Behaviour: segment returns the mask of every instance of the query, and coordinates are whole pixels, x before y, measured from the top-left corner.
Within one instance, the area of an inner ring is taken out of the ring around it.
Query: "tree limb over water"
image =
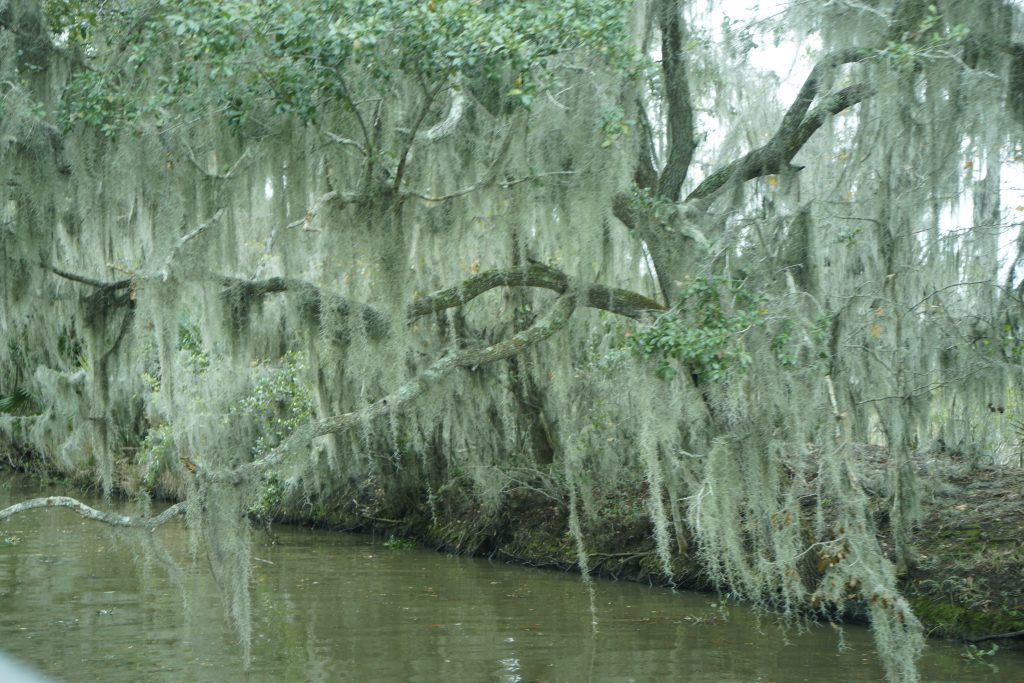
[[[0,511],[0,521],[10,518],[20,513],[35,509],[44,508],[65,507],[73,510],[83,517],[115,526],[135,528],[155,529],[177,516],[184,514],[186,503],[181,501],[155,516],[137,517],[121,515],[96,509],[76,499],[64,496],[50,496],[27,500],[8,507]]]

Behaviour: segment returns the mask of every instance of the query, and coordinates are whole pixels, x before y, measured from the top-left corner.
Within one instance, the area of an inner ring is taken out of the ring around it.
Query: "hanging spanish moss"
[[[518,12],[495,3],[331,2],[316,10],[292,2],[224,3],[224,20],[197,1],[168,14],[136,6],[55,32],[62,17],[28,0],[0,4],[0,442],[72,470],[90,469],[104,489],[185,496],[196,556],[206,555],[249,657],[249,518],[272,507],[295,510],[371,493],[397,517],[426,507],[436,519],[457,494],[469,496],[483,520],[500,515],[514,475],[568,502],[570,532],[584,576],[590,569],[584,528],[601,513],[593,500],[623,487],[641,491],[660,570],[672,582],[676,558],[697,555],[714,585],[794,620],[865,607],[890,681],[912,681],[923,640],[920,624],[897,589],[897,575],[911,565],[926,455],[950,451],[993,462],[1012,435],[1000,415],[1020,398],[1021,318],[1017,260],[1001,261],[1015,236],[1000,201],[1001,169],[1020,147],[1021,19],[1009,2],[799,3],[780,17],[723,23],[715,2],[553,2]],[[759,43],[804,41],[790,74],[762,70],[752,55]]]

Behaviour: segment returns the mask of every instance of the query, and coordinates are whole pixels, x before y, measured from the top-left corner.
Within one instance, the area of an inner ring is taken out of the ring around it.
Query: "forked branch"
[[[772,138],[763,146],[751,151],[711,174],[686,197],[686,202],[710,199],[730,182],[744,182],[758,177],[779,173],[790,165],[793,158],[810,138],[825,122],[827,118],[853,106],[874,94],[874,90],[865,83],[854,84],[823,97],[815,108],[809,109],[818,96],[825,74],[842,64],[864,60],[874,52],[870,48],[844,50],[828,56],[819,62],[812,70]]]

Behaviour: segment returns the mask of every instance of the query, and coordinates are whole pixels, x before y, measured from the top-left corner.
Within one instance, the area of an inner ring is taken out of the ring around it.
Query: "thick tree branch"
[[[829,115],[834,115],[862,101],[874,93],[872,88],[863,83],[849,86],[822,98],[817,107],[809,111],[810,106],[817,97],[824,77],[827,72],[842,64],[866,59],[873,51],[865,48],[845,50],[828,56],[816,65],[802,87],[775,134],[765,145],[748,153],[708,176],[702,183],[685,198],[687,202],[702,199],[709,199],[730,182],[743,182],[757,177],[778,173],[788,166],[793,158],[815,131],[823,125]]]
[[[62,496],[50,496],[23,501],[0,511],[0,520],[6,519],[23,512],[34,509],[53,507],[64,507],[72,509],[83,517],[115,526],[152,529],[157,528],[171,519],[185,513],[185,502],[180,502],[167,509],[155,517],[136,517],[126,516],[95,509],[73,498]]]
[[[581,305],[640,320],[651,312],[664,310],[664,306],[655,300],[638,293],[628,290],[601,285],[576,283],[570,276],[551,266],[535,263],[530,265],[488,271],[472,276],[461,283],[417,298],[406,308],[407,321],[450,308],[461,306],[488,291],[500,287],[533,287],[551,290],[561,294],[573,289],[579,290]],[[379,337],[388,333],[390,322],[384,312],[370,305],[352,301],[325,291],[306,281],[291,278],[277,277],[254,281],[220,276],[223,297],[229,301],[252,302],[270,294],[288,292],[297,293],[304,298],[303,305],[319,307],[332,304],[338,314],[345,315],[356,313],[361,314],[368,331],[372,336]]]
[[[220,276],[219,280],[222,287],[221,298],[231,306],[238,307],[245,307],[269,294],[291,292],[299,295],[302,307],[319,320],[327,307],[333,308],[332,312],[343,317],[356,313],[361,315],[368,334],[374,339],[381,339],[389,332],[390,321],[387,315],[371,305],[353,301],[343,297],[329,293],[308,282],[293,278],[275,277],[262,280],[249,280]]]
[[[568,275],[553,267],[537,263],[529,265],[489,271],[472,276],[459,284],[418,298],[409,305],[406,315],[407,322],[428,314],[463,305],[487,291],[500,287],[533,287],[551,290],[561,294],[573,289],[579,290],[581,305],[636,319],[665,308],[661,303],[644,295],[628,290],[596,284],[577,283]],[[357,314],[361,316],[368,334],[375,339],[383,338],[389,331],[391,323],[386,313],[371,305],[353,301],[326,291],[308,282],[294,278],[276,277],[259,280],[248,280],[225,276],[215,276],[221,287],[221,298],[234,309],[233,316],[243,319],[248,307],[260,299],[271,294],[289,292],[299,294],[302,303],[318,320],[326,307],[331,307],[333,313],[343,316]],[[105,282],[67,272],[44,264],[45,268],[66,279],[95,287],[105,294],[132,286],[133,279]],[[190,240],[206,225],[182,238],[182,242]],[[131,303],[131,297],[124,297],[114,303]]]
[[[656,148],[654,144],[654,135],[642,100],[638,97],[637,110],[639,143],[638,162],[634,175],[634,182],[639,189],[655,192],[659,183],[658,173],[656,169],[657,159]],[[632,226],[627,223],[628,228]]]
[[[784,141],[793,138],[803,122],[811,104],[819,94],[822,83],[826,76],[837,67],[843,64],[861,61],[871,56],[873,50],[862,48],[853,48],[828,54],[813,67],[789,109],[784,116],[776,136]]]
[[[516,287],[528,286],[549,289],[563,294],[576,285],[570,277],[558,269],[542,264],[531,264],[508,269],[487,271],[471,277],[459,284],[418,298],[409,305],[408,318],[413,319],[431,313],[464,304],[488,290],[503,286]],[[582,305],[607,311],[632,318],[640,318],[652,311],[665,310],[659,302],[637,293],[622,289],[593,284],[579,286]]]
[[[662,70],[664,83],[668,134],[668,154],[666,164],[658,179],[658,194],[671,201],[677,201],[681,187],[686,177],[696,146],[694,131],[694,114],[691,99],[687,72],[682,45],[685,29],[678,0],[658,0],[658,19],[662,41]]]
[[[828,95],[822,99],[816,107],[807,114],[784,150],[787,164],[810,138],[816,130],[822,126],[829,116],[835,115],[867,99],[875,94],[875,88],[864,83],[859,83],[847,87]]]

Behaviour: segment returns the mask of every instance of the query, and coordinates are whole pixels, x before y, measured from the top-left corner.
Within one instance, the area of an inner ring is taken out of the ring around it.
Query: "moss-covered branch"
[[[221,299],[227,303],[233,317],[243,320],[247,315],[247,309],[264,297],[271,294],[289,292],[297,295],[304,310],[313,318],[319,320],[327,308],[331,308],[333,313],[345,317],[354,313],[361,315],[368,334],[374,339],[381,339],[386,335],[390,327],[390,320],[384,312],[370,305],[348,299],[321,289],[311,283],[296,278],[275,277],[259,280],[248,280],[220,275]]]
[[[432,386],[457,368],[472,368],[513,357],[552,335],[564,326],[576,308],[576,295],[570,291],[561,295],[544,315],[532,325],[507,339],[482,348],[470,348],[449,354],[437,360],[421,373],[386,396],[358,410],[313,421],[300,428],[280,446],[263,458],[243,465],[227,473],[210,472],[201,474],[214,481],[224,481],[236,484],[241,483],[279,464],[292,452],[317,437],[344,432],[358,425],[390,413],[400,412]]]
[[[418,298],[409,305],[408,314],[410,319],[464,304],[487,291],[499,287],[537,287],[563,293],[573,288],[580,289],[581,304],[632,318],[640,318],[652,311],[665,310],[660,303],[648,297],[628,290],[600,285],[580,285],[562,271],[547,265],[534,263],[525,266],[488,271],[473,276],[456,285]]]
[[[664,308],[663,304],[641,294],[625,289],[595,284],[580,284],[563,272],[551,266],[535,263],[524,266],[487,271],[473,276],[456,285],[416,298],[407,309],[407,321],[450,308],[461,306],[484,293],[499,287],[533,287],[551,290],[561,294],[573,289],[578,290],[582,305],[637,319]],[[333,307],[333,312],[345,316],[355,313],[361,316],[371,338],[380,339],[390,330],[390,321],[386,313],[371,305],[350,300],[322,289],[309,282],[297,278],[275,277],[258,280],[250,280],[225,276],[215,276],[221,287],[221,296],[236,319],[245,319],[249,307],[268,295],[289,292],[297,294],[312,316],[318,318],[327,306]],[[108,292],[129,288],[135,279],[106,282],[45,266],[60,277]],[[126,304],[131,297],[123,297]]]

